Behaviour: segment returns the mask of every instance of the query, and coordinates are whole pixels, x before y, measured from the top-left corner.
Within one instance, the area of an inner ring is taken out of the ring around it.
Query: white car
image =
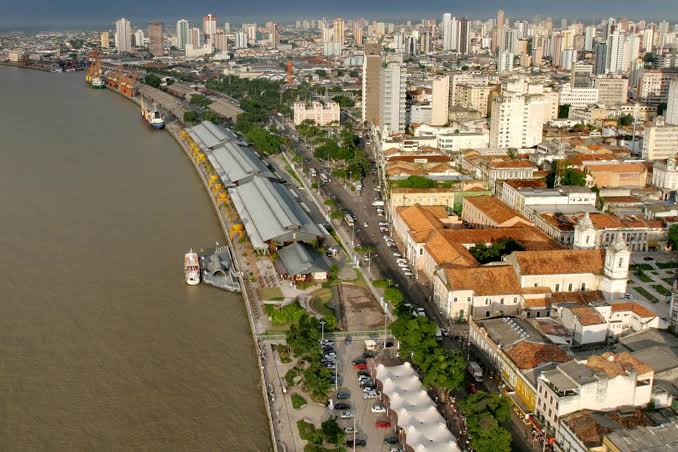
[[[393,252],[393,256],[397,258],[399,258],[403,256],[398,252]]]
[[[363,399],[367,400],[368,399],[374,399],[379,397],[379,395],[377,392],[373,391],[369,392],[368,392],[363,395]]]
[[[396,259],[397,262],[400,263],[402,262],[407,263],[407,259],[401,257]]]
[[[363,227],[367,228],[369,226],[368,222],[364,222],[363,225]]]
[[[382,414],[380,413],[385,413],[386,411],[385,407],[379,404],[375,404],[371,409],[372,414],[373,413],[377,413]]]
[[[425,316],[425,310],[423,308],[419,307],[418,306],[415,310],[417,316]]]
[[[356,416],[354,411],[346,411],[342,413],[341,412],[340,418],[343,419],[350,419]]]
[[[414,276],[414,274],[409,270],[407,270],[403,272],[403,274],[409,277],[410,276]]]

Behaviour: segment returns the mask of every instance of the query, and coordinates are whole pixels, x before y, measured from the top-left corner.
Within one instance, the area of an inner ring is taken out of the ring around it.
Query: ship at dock
[[[154,102],[149,104],[145,101],[143,96],[141,96],[141,112],[142,116],[147,123],[154,129],[162,129],[165,124],[164,117],[161,111],[159,110]]]
[[[184,257],[184,270],[186,283],[189,285],[196,285],[200,283],[200,267],[198,254],[191,249]]]
[[[95,49],[92,53],[90,63],[85,78],[86,83],[90,84],[93,88],[98,89],[102,89],[106,87],[103,77],[103,71],[99,63],[98,58],[97,52]]]

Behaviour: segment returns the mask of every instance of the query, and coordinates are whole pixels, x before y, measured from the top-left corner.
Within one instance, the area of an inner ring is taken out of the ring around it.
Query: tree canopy
[[[479,243],[468,250],[476,259],[479,263],[484,264],[491,262],[501,261],[503,256],[510,254],[514,251],[519,251],[524,250],[524,247],[511,238],[508,237],[497,240],[488,247],[485,243]]]

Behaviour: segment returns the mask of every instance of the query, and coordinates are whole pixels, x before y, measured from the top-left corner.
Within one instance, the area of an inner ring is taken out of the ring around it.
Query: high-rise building
[[[242,26],[245,31],[246,31],[248,39],[248,41],[252,42],[256,42],[257,38],[257,26],[256,22],[251,24],[243,24]]]
[[[443,126],[447,124],[449,120],[449,105],[450,83],[450,76],[443,76],[433,80],[432,85],[432,114],[431,125],[436,126]]]
[[[177,48],[181,50],[185,50],[185,47],[188,42],[189,38],[189,23],[186,19],[177,20],[176,27]]]
[[[458,48],[458,52],[464,55],[469,53],[470,40],[470,24],[469,20],[464,18],[459,20],[458,30],[459,30]]]
[[[667,107],[665,115],[665,122],[670,125],[678,126],[678,79],[674,79],[670,81],[669,88],[667,103]]]
[[[453,35],[452,26],[452,22],[453,18],[451,13],[444,13],[442,17],[442,22],[441,26],[443,35],[443,50],[448,51],[452,50]]]
[[[505,21],[505,15],[504,11],[500,9],[497,14],[496,26],[495,31],[495,38],[492,42],[492,50],[494,54],[503,48],[504,33]]]
[[[598,90],[598,102],[610,106],[624,104],[627,102],[629,85],[629,79],[619,76],[611,76],[598,76],[594,81],[594,85]]]
[[[223,30],[219,29],[213,36],[213,42],[215,50],[224,51],[228,50],[228,45],[227,34]]]
[[[398,54],[385,56],[385,66],[382,71],[381,84],[381,111],[382,127],[389,133],[397,133],[405,131],[406,123],[406,84],[407,74],[402,55]]]
[[[507,51],[503,51],[499,53],[497,60],[497,72],[502,73],[513,70],[514,54]]]
[[[624,32],[616,30],[608,36],[607,42],[606,73],[619,73],[623,71],[624,67],[624,61],[626,40],[626,36]]]
[[[584,50],[588,51],[592,51],[593,50],[593,46],[596,34],[596,28],[593,26],[589,26],[585,28],[584,46]]]
[[[381,96],[381,82],[382,60],[380,44],[368,43],[365,47],[363,63],[362,92],[362,121],[370,123],[376,126],[381,126],[381,112],[380,108]]]
[[[343,18],[339,17],[335,19],[333,24],[335,41],[339,43],[339,45],[343,48],[345,37],[345,23]]]
[[[598,75],[607,73],[607,42],[597,42],[594,47],[595,60],[594,71]]]
[[[194,49],[200,48],[203,44],[201,31],[198,27],[193,27],[189,29],[188,40],[187,44],[191,44]]]
[[[228,22],[224,22],[224,26],[223,29],[225,33],[229,33],[230,31],[230,23]]]
[[[517,148],[534,146],[541,143],[547,105],[543,95],[528,95],[513,93],[505,93],[500,96],[495,97],[492,102],[490,125],[490,147],[512,147]]]
[[[100,34],[100,47],[103,48],[109,48],[110,44],[110,39],[108,30]]]
[[[150,50],[153,56],[164,56],[164,26],[162,22],[150,22],[148,25],[148,30],[150,45]]]
[[[119,53],[130,52],[132,48],[132,34],[131,25],[130,21],[124,18],[120,18],[116,23],[116,48]]]
[[[354,23],[353,29],[354,45],[357,46],[361,46],[363,43],[363,27],[356,23]]]
[[[248,44],[248,40],[247,33],[244,31],[238,31],[235,35],[235,47],[236,49],[247,48]]]
[[[432,39],[431,35],[432,35],[430,31],[424,31],[420,33],[419,40],[419,46],[420,52],[426,54],[432,51]]]
[[[144,32],[142,29],[138,29],[134,32],[133,37],[133,46],[136,47],[141,47],[145,46],[145,39]]]
[[[279,44],[279,25],[276,23],[272,23],[270,27],[269,28],[269,44],[271,48],[276,49],[278,48]]]
[[[213,14],[209,14],[203,17],[203,30],[205,37],[208,42],[213,43],[212,38],[215,33],[216,33],[217,29],[217,21],[216,16],[212,15]]]

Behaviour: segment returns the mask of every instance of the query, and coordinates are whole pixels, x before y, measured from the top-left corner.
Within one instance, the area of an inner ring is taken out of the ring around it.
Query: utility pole
[[[319,322],[321,326],[321,342],[324,341],[324,326],[326,322],[323,320],[322,320]]]

